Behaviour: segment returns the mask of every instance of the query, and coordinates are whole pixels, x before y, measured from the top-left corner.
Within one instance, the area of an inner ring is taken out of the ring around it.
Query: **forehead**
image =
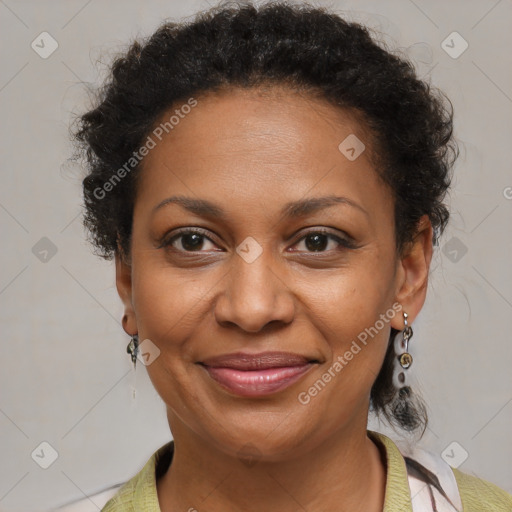
[[[354,113],[345,111],[307,93],[299,93],[283,87],[249,88],[197,95],[194,108],[181,108],[189,102],[178,103],[164,113],[156,124],[151,136],[155,144],[143,161],[137,197],[154,203],[178,192],[205,197],[227,199],[233,207],[247,205],[253,201],[268,204],[311,195],[339,192],[362,202],[366,195],[370,203],[388,205],[390,193],[378,177],[373,164],[372,144],[369,132]],[[358,153],[365,148],[356,159],[351,158],[355,152],[346,153],[347,145]]]

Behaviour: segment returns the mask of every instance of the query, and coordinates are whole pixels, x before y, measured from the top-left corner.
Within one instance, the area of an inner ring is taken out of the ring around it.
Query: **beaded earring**
[[[408,370],[412,364],[413,360],[412,355],[409,353],[408,348],[409,341],[413,334],[412,328],[408,323],[408,314],[403,311],[404,323],[404,328],[401,337],[396,336],[395,343],[395,352],[397,355],[397,361],[399,365],[394,375],[394,381],[395,385],[399,390],[407,385],[407,378],[406,374],[403,370]]]
[[[139,335],[136,334],[132,335],[131,340],[127,346],[127,351],[131,356],[132,361],[134,365],[134,369],[135,369],[138,352],[139,341],[138,336]]]

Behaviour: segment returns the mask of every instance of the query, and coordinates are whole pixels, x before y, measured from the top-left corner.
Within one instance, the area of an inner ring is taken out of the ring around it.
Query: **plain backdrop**
[[[132,478],[156,449],[170,439],[164,404],[153,389],[143,364],[134,372],[125,348],[129,340],[120,326],[122,310],[115,287],[113,263],[94,257],[81,224],[81,169],[70,163],[69,122],[89,105],[88,86],[98,85],[112,57],[135,37],[148,36],[164,18],[178,19],[209,7],[208,1],[113,0],[0,1],[0,108],[1,122],[0,226],[2,237],[0,272],[1,335],[0,382],[0,511],[45,510]],[[318,2],[375,29],[389,46],[413,59],[420,75],[447,93],[454,105],[457,138],[461,149],[450,198],[452,218],[435,254],[427,303],[415,323],[411,349],[415,362],[410,370],[429,407],[430,425],[420,445],[440,454],[448,452],[462,471],[484,478],[512,492],[512,448],[510,438],[512,411],[511,367],[512,287],[512,171],[512,70],[510,52],[512,45],[512,3],[507,0],[435,0],[356,1]],[[42,452],[57,459],[45,470],[36,456]],[[372,420],[370,425],[398,440],[401,436]]]

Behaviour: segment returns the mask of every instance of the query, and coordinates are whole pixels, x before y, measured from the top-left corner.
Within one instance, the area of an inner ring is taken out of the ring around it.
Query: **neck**
[[[322,510],[328,512],[383,512],[386,477],[384,457],[374,443],[367,437],[366,428],[339,430],[323,443],[312,450],[279,462],[254,461],[244,463],[237,458],[217,449],[179,422],[172,421],[175,447],[172,462],[168,470],[156,483],[161,512],[172,512],[178,510],[201,510],[206,509],[210,512],[227,512],[273,510],[288,512],[299,510]]]

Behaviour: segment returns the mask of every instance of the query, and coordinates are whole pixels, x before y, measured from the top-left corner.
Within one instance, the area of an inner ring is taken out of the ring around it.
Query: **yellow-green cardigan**
[[[155,452],[148,461],[140,472],[122,486],[112,498],[103,507],[102,512],[160,512],[157,494],[155,469],[158,461],[163,454],[172,450],[172,440]],[[405,461],[398,448],[392,440],[379,433],[368,431],[368,435],[382,448],[386,455],[387,465],[387,477],[383,512],[413,512]],[[466,474],[456,469],[452,468],[459,490],[464,512],[512,512],[512,495],[487,481]]]

